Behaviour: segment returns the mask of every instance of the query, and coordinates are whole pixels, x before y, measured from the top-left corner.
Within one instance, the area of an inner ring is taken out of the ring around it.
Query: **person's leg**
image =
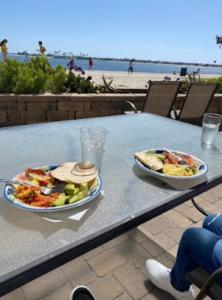
[[[190,228],[185,231],[181,239],[177,255],[176,261],[172,270],[169,269],[154,260],[147,260],[146,265],[149,278],[153,284],[171,294],[177,299],[182,299],[186,300],[195,299],[194,292],[190,286],[190,282],[186,279],[186,274],[198,266],[204,268],[207,272],[212,273],[216,269],[222,265],[222,259],[221,255],[222,249],[222,238],[208,230],[203,228]],[[222,280],[219,281],[222,285]]]
[[[79,286],[72,290],[72,291],[70,295],[70,300],[96,300],[95,298],[87,287],[83,286]]]
[[[149,280],[157,287],[167,292],[171,295],[176,299],[181,300],[194,300],[195,298],[195,294],[191,286],[189,290],[182,292],[173,287],[171,283],[170,274],[171,270],[163,265],[157,261],[152,259],[148,259],[146,263],[146,266]]]
[[[210,215],[204,219],[203,226],[203,228],[207,229],[216,234],[222,236],[222,215],[218,214],[219,215]]]
[[[171,271],[171,283],[173,287],[180,291],[184,291],[188,290],[190,286],[190,282],[186,278],[186,274],[197,267],[201,267],[207,271],[207,272],[211,273],[220,266],[222,266],[222,258],[220,254],[222,250],[222,238],[214,233],[204,228],[190,228],[185,231],[182,237],[180,242],[175,264]]]

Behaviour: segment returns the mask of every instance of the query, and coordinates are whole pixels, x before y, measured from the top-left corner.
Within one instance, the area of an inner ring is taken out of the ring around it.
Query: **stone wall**
[[[42,95],[24,95],[2,94],[0,96],[0,126],[4,126],[26,124],[55,121],[75,119],[105,116],[113,115],[122,113],[124,109],[124,104],[126,100],[131,100],[141,111],[143,103],[144,94],[84,94],[78,95],[74,94],[58,95],[52,95],[48,94]]]
[[[0,127],[5,126],[27,124],[45,122],[95,117],[106,116],[120,114],[127,109],[124,101],[129,100],[133,102],[140,111],[144,105],[145,94],[80,94],[82,95],[74,94],[53,95],[49,94],[41,95],[24,95],[2,94],[0,96]],[[222,114],[222,94],[216,94],[209,108],[210,112],[218,113]],[[179,108],[182,104],[184,99],[184,95],[178,95],[177,101],[176,103]]]

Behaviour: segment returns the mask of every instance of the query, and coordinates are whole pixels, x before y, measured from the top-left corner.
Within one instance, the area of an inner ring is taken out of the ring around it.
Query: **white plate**
[[[168,175],[152,170],[139,161],[138,159],[134,157],[136,165],[151,176],[155,177],[159,179],[176,188],[183,189],[189,188],[198,184],[202,182],[202,179],[206,177],[206,172],[207,174],[208,169],[207,165],[203,161],[196,157],[187,153],[175,150],[169,150],[176,154],[181,155],[188,155],[194,159],[196,162],[197,160],[199,170],[198,174],[191,176],[176,176]],[[164,152],[166,150],[160,149],[148,149],[141,152],[152,152],[160,154]]]
[[[50,207],[44,208],[32,206],[28,205],[16,198],[13,194],[13,190],[11,186],[7,184],[6,183],[4,190],[4,196],[8,203],[9,203],[14,206],[28,211],[39,212],[52,212],[65,210],[75,208],[90,202],[96,198],[101,192],[102,186],[102,181],[99,175],[97,178],[98,183],[96,187],[91,191],[89,195],[81,200],[74,203],[56,207]],[[58,167],[59,166],[43,166],[45,167],[40,167],[36,169],[52,170]],[[21,174],[17,174],[14,179]]]

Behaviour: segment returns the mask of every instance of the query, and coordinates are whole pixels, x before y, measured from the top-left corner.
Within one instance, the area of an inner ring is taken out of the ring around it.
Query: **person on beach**
[[[24,62],[28,63],[29,59],[28,56],[28,52],[26,50],[23,52],[24,58]]]
[[[3,39],[0,43],[0,46],[3,58],[3,61],[6,62],[8,57],[8,49],[7,45],[8,41],[7,39]]]
[[[186,274],[198,267],[202,268],[210,274],[214,272],[218,268],[222,266],[222,215],[218,214],[219,215],[210,215],[206,217],[203,223],[203,228],[189,228],[184,232],[180,241],[175,264],[171,270],[153,259],[147,259],[146,266],[149,278],[152,283],[159,288],[167,292],[177,299],[186,300],[195,300],[195,294],[191,286],[191,284],[186,277]],[[222,286],[222,277],[219,277],[218,282]]]
[[[90,56],[88,63],[88,68],[91,72],[93,68],[93,61],[91,57]]]
[[[133,59],[131,59],[129,63],[128,71],[128,75],[130,72],[132,75],[133,71]]]
[[[195,76],[196,75],[200,75],[200,68],[199,68],[195,71],[193,71],[193,75]]]
[[[75,65],[74,60],[75,59],[71,58],[67,65],[70,72],[71,70],[71,73],[74,69],[75,71]]]
[[[79,72],[83,75],[85,75],[85,71],[80,67],[75,64],[74,59],[75,58],[71,58],[67,65],[70,72],[74,71]]]
[[[43,45],[43,42],[41,41],[38,42],[39,48],[39,50],[38,50],[40,53],[40,55],[44,56],[46,51],[46,49]]]

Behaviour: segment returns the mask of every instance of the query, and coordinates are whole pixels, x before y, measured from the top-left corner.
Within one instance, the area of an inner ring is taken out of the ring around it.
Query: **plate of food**
[[[14,177],[10,182],[5,185],[4,194],[6,200],[12,205],[25,210],[39,212],[54,212],[78,207],[93,200],[101,193],[102,185],[102,181],[94,165],[86,166],[80,163],[69,162],[58,166],[46,166],[35,168],[29,168]]]
[[[134,153],[136,165],[150,175],[158,178],[169,183],[180,181],[185,181],[189,182],[200,178],[206,175],[208,169],[207,165],[203,161],[196,157],[192,155],[179,151],[175,150],[155,149],[148,149],[143,151]]]

